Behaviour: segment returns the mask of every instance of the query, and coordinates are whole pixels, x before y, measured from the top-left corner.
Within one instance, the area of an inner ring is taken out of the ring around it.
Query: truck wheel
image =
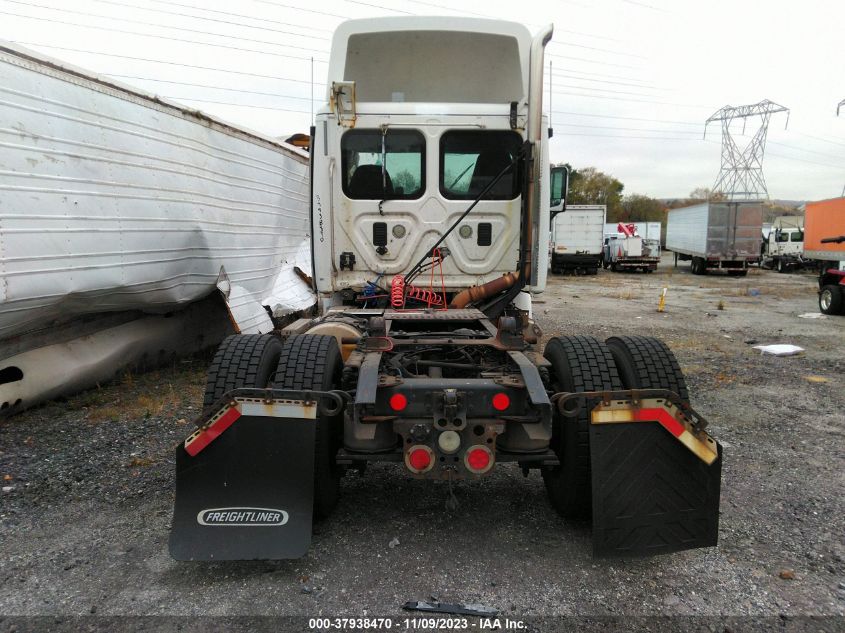
[[[566,518],[585,519],[590,517],[592,508],[589,431],[590,421],[590,410],[596,402],[588,401],[576,417],[565,417],[556,413],[553,422],[552,447],[560,461],[560,466],[543,470],[542,473],[550,502],[557,512]],[[622,384],[609,349],[603,342],[588,336],[553,337],[546,345],[544,355],[552,364],[552,386],[556,392],[577,392],[611,390],[619,390]]]
[[[214,404],[228,391],[241,388],[265,388],[276,369],[282,346],[281,340],[271,335],[237,334],[226,337],[218,348],[209,367],[203,401],[204,407]]]
[[[842,308],[845,308],[842,289],[836,285],[824,285],[819,294],[819,307],[821,312],[828,315],[845,314]]]
[[[692,274],[697,275],[702,275],[706,274],[706,264],[702,258],[693,257],[691,265],[691,270]]]
[[[778,259],[777,262],[777,272],[780,273],[785,273],[786,271],[784,264],[782,259]]]
[[[667,389],[678,394],[683,402],[689,403],[689,395],[684,376],[673,353],[665,343],[657,338],[640,336],[609,337],[606,342],[618,369],[622,383],[626,389]]]
[[[335,337],[327,335],[290,335],[282,347],[274,382],[278,389],[331,390],[337,387],[342,368],[342,357]],[[317,417],[314,472],[314,514],[317,519],[327,517],[335,507],[339,494],[339,481],[342,473],[336,462],[336,456],[342,442],[342,416],[328,417]]]

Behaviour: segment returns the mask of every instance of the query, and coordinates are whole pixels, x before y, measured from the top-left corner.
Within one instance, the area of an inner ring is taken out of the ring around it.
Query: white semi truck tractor
[[[534,36],[516,23],[462,18],[405,17],[349,21],[339,26],[333,40],[325,105],[316,116],[311,145],[313,284],[320,306],[313,314],[267,335],[233,335],[222,343],[210,367],[203,411],[195,431],[176,448],[176,495],[170,554],[180,560],[285,559],[306,555],[314,521],[328,516],[336,504],[345,471],[380,462],[393,463],[405,476],[458,483],[486,478],[507,465],[542,474],[551,504],[564,517],[592,520],[596,556],[654,554],[716,544],[722,448],[705,432],[706,421],[691,408],[684,377],[672,352],[657,338],[619,335],[606,340],[577,334],[549,338],[543,347],[530,303],[546,285],[550,201],[563,199],[561,173],[549,172],[547,120],[542,113],[544,48],[553,35],[550,25]]]

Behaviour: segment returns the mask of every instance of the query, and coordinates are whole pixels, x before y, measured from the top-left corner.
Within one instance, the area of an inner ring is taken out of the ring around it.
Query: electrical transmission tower
[[[769,199],[762,166],[769,120],[774,113],[787,112],[787,126],[789,109],[766,99],[755,104],[740,106],[725,106],[712,115],[705,123],[705,138],[708,124],[712,122],[721,121],[722,132],[721,155],[721,169],[713,188],[713,192],[721,192],[730,200],[750,200]],[[731,124],[738,119],[742,119],[743,123],[742,135],[744,135],[747,119],[759,116],[759,126],[747,145],[741,149],[737,144],[731,132]]]

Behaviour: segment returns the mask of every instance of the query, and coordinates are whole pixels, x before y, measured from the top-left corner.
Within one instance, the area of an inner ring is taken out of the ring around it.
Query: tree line
[[[574,169],[569,164],[565,164],[570,170],[569,192],[567,198],[567,204],[601,204],[607,206],[607,222],[660,221],[665,225],[666,217],[669,210],[707,201],[719,201],[727,199],[723,194],[704,187],[698,187],[692,190],[688,197],[668,200],[659,200],[642,194],[624,194],[624,184],[616,178],[593,167]],[[797,213],[795,208],[767,202],[764,209],[764,222],[780,215]]]

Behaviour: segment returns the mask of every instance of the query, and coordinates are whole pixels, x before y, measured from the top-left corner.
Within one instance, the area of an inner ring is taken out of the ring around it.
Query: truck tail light
[[[509,396],[505,393],[498,393],[493,396],[492,400],[492,404],[494,408],[498,411],[503,411],[507,409],[510,405],[510,400]]]
[[[434,458],[432,450],[428,447],[423,445],[417,445],[411,447],[406,454],[406,465],[413,473],[420,473],[428,471],[432,466],[434,462]]]
[[[467,451],[465,457],[465,462],[466,466],[471,472],[478,473],[483,473],[488,471],[492,467],[494,460],[492,452],[485,446],[474,446]]]
[[[395,411],[403,411],[407,406],[408,401],[405,395],[400,393],[396,393],[391,396],[389,400],[389,404],[391,408]]]

